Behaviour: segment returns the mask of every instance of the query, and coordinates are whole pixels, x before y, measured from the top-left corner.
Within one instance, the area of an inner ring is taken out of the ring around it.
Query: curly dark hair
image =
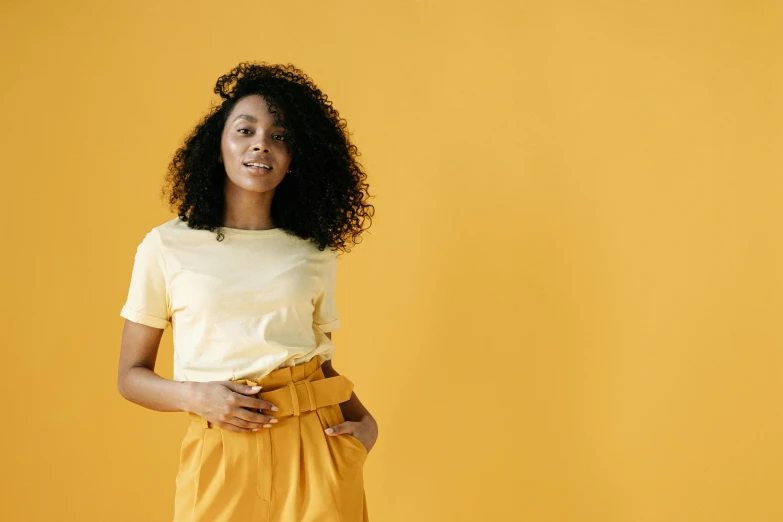
[[[332,103],[307,75],[292,65],[270,64],[263,62],[242,62],[228,73],[218,78],[213,91],[223,99],[205,115],[176,152],[169,166],[162,195],[168,197],[169,205],[190,228],[217,231],[217,241],[223,241],[225,204],[224,185],[227,174],[219,158],[222,134],[226,119],[239,99],[249,95],[260,95],[267,101],[270,111],[286,129],[286,138],[291,156],[290,171],[276,188],[271,205],[272,218],[278,227],[317,244],[320,251],[327,247],[346,251],[346,238],[350,237],[355,245],[367,217],[371,223],[375,208],[364,200],[369,197],[366,175],[356,158],[361,154],[350,140],[346,122],[333,107]]]

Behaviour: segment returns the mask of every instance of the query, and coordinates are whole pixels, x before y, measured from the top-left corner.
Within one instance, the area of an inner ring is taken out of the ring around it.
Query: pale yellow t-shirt
[[[192,229],[177,217],[152,229],[137,247],[127,299],[119,315],[129,320],[161,329],[171,326],[174,350],[173,380],[182,381],[206,381],[264,377],[274,369],[303,363],[318,355],[331,360],[335,347],[325,333],[337,330],[340,326],[335,300],[337,264],[336,251],[328,248],[320,252],[315,244],[279,228],[267,230],[245,230],[224,228],[224,241],[217,241],[215,232]]]

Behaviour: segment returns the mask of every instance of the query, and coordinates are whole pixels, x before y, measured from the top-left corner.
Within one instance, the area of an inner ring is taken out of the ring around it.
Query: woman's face
[[[221,137],[221,159],[225,168],[228,180],[244,190],[255,192],[273,191],[288,172],[291,159],[290,154],[285,138],[285,129],[274,122],[274,115],[270,113],[265,99],[257,94],[244,97],[237,102],[228,117]],[[248,166],[247,163],[264,163],[272,170],[261,167]]]

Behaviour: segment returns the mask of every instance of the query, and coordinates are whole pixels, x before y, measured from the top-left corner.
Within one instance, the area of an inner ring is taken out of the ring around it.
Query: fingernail
[[[263,427],[268,428],[269,428],[273,425],[269,424],[264,424]]]
[[[329,434],[333,433],[334,429],[330,427],[325,430],[325,433]]]
[[[272,418],[268,421],[271,423],[277,423],[278,421],[278,419],[276,418]]]
[[[251,431],[259,431],[260,428],[256,428]]]
[[[272,411],[278,411],[278,406],[277,408],[274,404],[271,408]]]
[[[259,386],[254,386],[251,388],[253,391],[257,391],[261,389],[263,387]]]

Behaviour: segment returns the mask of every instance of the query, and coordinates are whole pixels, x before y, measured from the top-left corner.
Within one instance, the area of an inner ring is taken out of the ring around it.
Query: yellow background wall
[[[122,399],[115,385],[124,303],[136,246],[148,230],[174,216],[158,196],[169,157],[212,102],[215,79],[243,60],[293,63],[310,74],[348,121],[368,172],[377,212],[369,235],[340,261],[337,301],[344,327],[335,333],[335,368],[355,381],[357,394],[379,421],[380,436],[365,465],[367,493],[372,522],[487,521],[663,522],[783,521],[781,420],[783,234],[781,3],[771,1],[481,1],[394,2],[52,2],[3,2],[0,12],[2,39],[2,248],[1,519],[5,521],[170,521],[174,480],[186,415],[152,412]],[[156,372],[171,379],[171,330],[165,332]]]

